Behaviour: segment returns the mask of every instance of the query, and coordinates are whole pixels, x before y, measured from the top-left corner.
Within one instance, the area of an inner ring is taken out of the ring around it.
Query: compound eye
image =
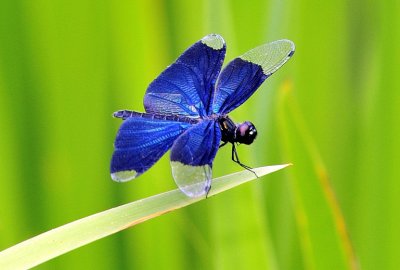
[[[255,127],[251,122],[247,121],[246,122],[239,124],[237,129],[236,132],[236,137],[238,142],[241,143],[246,144],[250,144],[253,142],[257,135],[257,131]]]
[[[257,133],[257,131],[254,126],[250,126],[249,129],[248,133],[250,137],[251,136],[255,136]]]

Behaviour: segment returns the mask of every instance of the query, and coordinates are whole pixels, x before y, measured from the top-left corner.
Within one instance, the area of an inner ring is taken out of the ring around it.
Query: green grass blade
[[[360,269],[347,229],[345,220],[330,181],[328,172],[303,118],[299,107],[291,92],[293,86],[289,80],[282,86],[279,97],[279,114],[282,132],[283,136],[287,141],[284,153],[298,165],[291,173],[289,177],[295,177],[298,181],[290,181],[294,199],[294,206],[305,265],[307,269]]]
[[[72,250],[152,218],[199,201],[205,198],[191,198],[186,196],[177,189],[143,199],[117,207],[89,216],[44,233],[7,249],[0,253],[0,269],[23,269],[30,268]],[[246,170],[217,178],[212,181],[212,188],[209,194],[209,197],[249,181],[256,179],[255,174]],[[256,168],[254,170],[259,177],[271,173],[289,166],[289,164]]]

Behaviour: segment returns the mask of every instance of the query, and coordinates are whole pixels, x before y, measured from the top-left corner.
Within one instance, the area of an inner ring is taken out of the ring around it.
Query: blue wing
[[[151,113],[176,114],[196,117],[207,116],[211,111],[215,83],[221,68],[225,55],[225,43],[222,37],[216,34],[212,34],[205,37],[193,45],[188,49],[170,66],[164,71],[149,85],[144,98],[144,105],[146,112]]]
[[[152,166],[172,145],[175,139],[192,125],[182,122],[159,120],[149,119],[138,117],[130,117],[123,122],[118,132],[115,142],[115,150],[112,157],[111,166],[111,175],[113,180],[122,182],[130,180],[140,175]]]
[[[230,62],[222,71],[218,79],[216,87],[216,91],[213,102],[213,113],[226,114],[238,107],[248,99],[258,88],[263,82],[285,63],[293,54],[295,49],[294,42],[287,40],[280,40],[266,44],[251,50]]]
[[[191,197],[198,197],[207,194],[211,187],[212,169],[212,163],[219,147],[219,144],[221,140],[221,132],[217,121],[205,120],[184,132],[174,143],[171,149],[171,161],[172,173],[175,181],[179,188],[187,195]]]

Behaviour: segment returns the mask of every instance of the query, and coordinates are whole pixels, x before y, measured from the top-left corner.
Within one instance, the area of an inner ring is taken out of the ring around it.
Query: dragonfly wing
[[[153,165],[156,161],[160,159],[163,154],[170,149],[175,139],[192,125],[182,122],[159,120],[149,119],[138,117],[130,117],[123,122],[118,132],[115,142],[115,150],[112,157],[111,164],[111,175],[113,180],[120,182],[128,181],[138,176],[143,173]]]
[[[248,99],[258,88],[262,83],[285,63],[294,54],[295,46],[293,42],[289,40],[278,40],[258,47],[251,50],[230,62],[222,71],[218,79],[216,87],[216,91],[213,102],[213,113],[226,114],[238,107]]]
[[[224,60],[226,46],[222,37],[215,34],[211,34],[198,41],[189,48],[171,65],[164,71],[149,85],[144,98],[144,105],[146,112],[153,113],[174,114],[192,116],[196,117],[208,115],[211,111],[215,83]]]
[[[179,188],[187,195],[191,197],[198,197],[207,194],[211,187],[212,169],[212,163],[218,150],[221,139],[221,132],[218,124],[216,121],[206,120],[192,127],[184,132],[174,143],[171,149],[171,161],[172,173],[175,181]]]

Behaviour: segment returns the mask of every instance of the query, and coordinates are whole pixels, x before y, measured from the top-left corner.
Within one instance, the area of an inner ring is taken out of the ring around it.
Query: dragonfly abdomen
[[[178,115],[160,114],[148,113],[144,113],[128,110],[120,110],[118,111],[113,113],[113,116],[117,118],[121,118],[124,120],[131,117],[147,118],[148,119],[161,120],[170,121],[183,122],[191,124],[196,124],[201,121],[201,119]]]

